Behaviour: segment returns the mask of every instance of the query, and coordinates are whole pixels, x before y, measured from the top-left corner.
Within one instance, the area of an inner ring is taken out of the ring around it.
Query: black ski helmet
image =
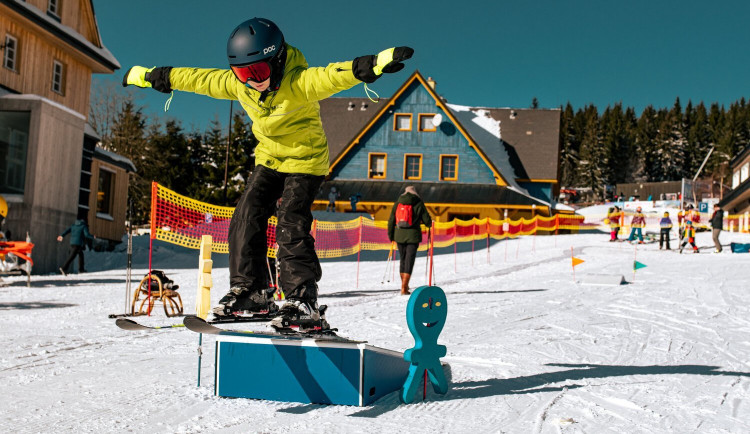
[[[247,65],[266,60],[271,66],[271,86],[274,90],[278,89],[286,60],[286,52],[284,36],[276,24],[269,20],[257,17],[245,21],[237,26],[230,35],[227,45],[227,55],[230,66],[240,66]]]

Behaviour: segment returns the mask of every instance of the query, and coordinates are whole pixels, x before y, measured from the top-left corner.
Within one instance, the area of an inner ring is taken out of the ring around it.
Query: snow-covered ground
[[[5,432],[137,432],[141,433],[226,432],[398,432],[623,433],[750,432],[750,254],[714,253],[709,232],[697,235],[702,254],[659,251],[657,244],[634,245],[607,242],[608,234],[527,237],[494,244],[488,265],[486,250],[436,257],[436,283],[447,292],[449,317],[438,342],[447,346],[445,362],[452,388],[443,397],[428,390],[428,401],[402,406],[394,392],[368,407],[329,406],[220,398],[213,395],[213,337],[205,336],[201,388],[196,387],[198,335],[182,328],[149,332],[127,332],[117,328],[107,314],[124,311],[125,258],[122,252],[87,254],[89,274],[67,276],[33,276],[31,289],[20,278],[4,279],[10,285],[0,288],[0,428]],[[396,282],[382,283],[386,261],[361,263],[360,288],[355,288],[356,262],[325,262],[320,301],[329,305],[328,319],[344,336],[367,340],[374,345],[401,351],[414,345],[405,320],[406,297],[398,296]],[[159,243],[154,265],[179,282],[187,311],[194,307],[197,252]],[[592,274],[624,275],[630,284],[614,287],[582,285],[581,280]],[[224,294],[228,268],[214,269],[213,302]],[[144,275],[145,242],[136,240],[136,278]],[[425,262],[422,256],[415,266],[414,285],[425,283]],[[152,318],[140,319],[151,324],[178,323],[178,318],[167,319],[159,309]],[[723,233],[723,241],[750,242],[750,235]],[[571,272],[571,246],[584,263]],[[648,265],[633,276],[633,259]]]

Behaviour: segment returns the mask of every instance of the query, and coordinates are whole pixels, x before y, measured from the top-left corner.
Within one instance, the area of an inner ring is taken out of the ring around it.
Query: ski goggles
[[[256,83],[261,83],[269,78],[271,74],[271,67],[269,63],[265,61],[261,61],[253,64],[240,66],[231,66],[231,68],[237,78],[243,83],[247,83],[248,81],[252,81]]]

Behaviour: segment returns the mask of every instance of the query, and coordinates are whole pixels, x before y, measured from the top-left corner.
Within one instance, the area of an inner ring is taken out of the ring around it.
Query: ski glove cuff
[[[366,83],[372,83],[378,79],[383,73],[393,73],[399,71],[405,67],[402,61],[411,58],[414,52],[412,48],[403,46],[392,48],[382,51],[377,55],[362,56],[354,59],[353,64],[353,72],[356,78]]]
[[[134,85],[143,88],[151,87],[160,92],[165,93],[169,93],[172,91],[171,84],[169,77],[172,67],[153,67],[149,69],[141,66],[134,66],[127,71],[122,82],[123,87],[130,85]]]

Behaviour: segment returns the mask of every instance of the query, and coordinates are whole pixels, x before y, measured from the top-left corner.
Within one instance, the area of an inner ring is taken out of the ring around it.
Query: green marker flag
[[[646,265],[637,261],[634,261],[634,271],[639,269],[647,267],[646,266]]]

